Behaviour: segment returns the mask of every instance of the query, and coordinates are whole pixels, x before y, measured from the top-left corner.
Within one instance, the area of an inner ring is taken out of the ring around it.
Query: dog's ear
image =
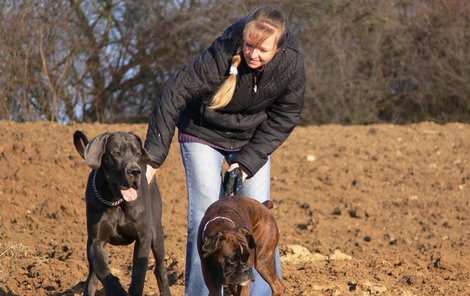
[[[88,144],[89,143],[88,139],[82,131],[78,130],[76,130],[73,135],[73,142],[75,147],[77,151],[83,159],[85,158],[84,155],[85,148]]]
[[[221,243],[225,240],[225,235],[221,232],[216,233],[218,234],[213,234],[206,237],[202,246],[202,251],[204,259],[205,258],[209,256],[215,252],[216,250],[220,248]]]
[[[139,162],[143,163],[144,164],[150,164],[151,162],[151,160],[148,152],[145,148],[141,139],[137,134],[133,132],[129,132],[129,134],[133,135],[136,139],[138,141],[139,145],[141,148],[141,156],[139,160]]]
[[[245,236],[248,246],[249,249],[255,249],[256,247],[256,243],[254,238],[252,234],[247,228],[243,227],[242,226],[239,230],[242,234],[243,235]]]
[[[104,133],[99,135],[92,139],[90,143],[86,147],[84,153],[84,158],[87,164],[93,169],[99,169],[101,165],[101,161],[102,157],[105,152],[107,143],[111,133]]]

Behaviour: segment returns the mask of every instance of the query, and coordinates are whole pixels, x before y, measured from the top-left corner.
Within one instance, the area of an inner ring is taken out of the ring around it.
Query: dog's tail
[[[268,208],[268,209],[272,209],[273,208],[273,204],[271,200],[267,200],[262,203],[262,204]]]
[[[73,135],[73,142],[77,151],[81,156],[84,160],[84,153],[85,149],[89,142],[88,138],[85,135],[82,131],[78,130],[76,130]]]

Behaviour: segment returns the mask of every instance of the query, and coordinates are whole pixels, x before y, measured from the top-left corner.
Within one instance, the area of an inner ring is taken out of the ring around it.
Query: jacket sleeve
[[[157,100],[151,115],[148,126],[144,145],[150,155],[151,161],[151,166],[155,168],[160,166],[167,157],[173,136],[175,132],[175,128],[181,113],[190,101],[196,98],[200,98],[201,94],[209,92],[221,77],[223,77],[227,69],[227,61],[224,52],[223,43],[219,37],[212,45],[198,56],[190,63],[172,75],[166,82]]]
[[[267,119],[260,125],[248,144],[243,147],[238,157],[233,161],[240,164],[249,177],[253,176],[267,161],[269,156],[285,141],[298,123],[303,106],[305,86],[305,73],[302,55],[299,53],[294,64],[295,73],[287,87],[282,94],[266,111],[267,115]]]

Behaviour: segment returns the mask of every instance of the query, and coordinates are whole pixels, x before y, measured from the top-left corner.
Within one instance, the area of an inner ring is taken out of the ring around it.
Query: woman
[[[157,168],[165,161],[176,126],[179,131],[178,137],[185,170],[188,194],[188,232],[186,266],[186,295],[208,295],[204,282],[197,250],[197,233],[199,224],[208,206],[223,196],[221,177],[224,158],[229,165],[228,171],[240,166],[244,178],[242,194],[263,201],[270,198],[270,156],[287,138],[298,122],[303,104],[305,78],[303,57],[294,44],[291,34],[287,30],[286,19],[282,11],[269,7],[262,7],[229,27],[213,44],[190,63],[172,75],[165,85],[158,99],[149,123],[145,145],[152,159],[152,167]],[[272,295],[267,283],[255,272],[255,281],[250,295]],[[148,176],[153,176],[155,170],[150,168]],[[280,273],[279,255],[277,255],[278,269]]]

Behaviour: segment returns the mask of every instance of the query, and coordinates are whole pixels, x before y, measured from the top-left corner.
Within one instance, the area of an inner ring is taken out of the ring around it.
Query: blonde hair
[[[209,108],[215,110],[223,108],[229,104],[232,99],[236,86],[237,75],[237,71],[230,71],[229,77],[225,80],[221,86],[215,94],[213,98]],[[237,68],[241,61],[241,53],[239,52],[232,57],[231,68],[233,67]]]
[[[261,7],[253,12],[244,28],[243,35],[243,41],[250,37],[250,41],[255,47],[258,46],[268,38],[274,34],[276,34],[276,44],[278,49],[282,45],[287,29],[287,22],[283,12],[271,7]],[[241,62],[241,50],[239,50],[232,58],[229,77],[226,79],[214,95],[209,108],[215,110],[226,107],[231,101],[236,88],[237,72],[233,67],[237,68]]]
[[[282,11],[276,9],[271,7],[261,7],[253,12],[251,19],[246,25],[243,32],[243,39],[245,40],[250,39],[250,43],[256,47],[266,40],[269,36],[275,35],[276,44],[278,48],[282,45],[287,29],[287,22],[285,17]]]

